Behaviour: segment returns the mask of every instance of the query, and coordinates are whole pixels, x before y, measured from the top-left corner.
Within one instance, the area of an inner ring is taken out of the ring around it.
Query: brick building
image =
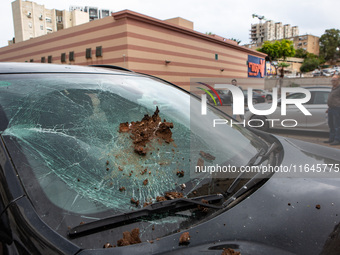
[[[96,20],[77,26],[66,29],[1,48],[0,49],[0,62],[38,62],[85,65],[102,64],[118,65],[132,70],[158,76],[187,89],[190,84],[190,79],[199,77],[212,78],[225,78],[228,82],[233,78],[245,78],[244,83],[263,86],[264,79],[253,78],[254,74],[248,75],[249,62],[256,58],[263,60],[266,56],[259,52],[240,46],[236,42],[217,36],[207,35],[193,30],[193,23],[180,17],[168,20],[160,20],[134,12],[128,10],[112,13],[112,16]]]

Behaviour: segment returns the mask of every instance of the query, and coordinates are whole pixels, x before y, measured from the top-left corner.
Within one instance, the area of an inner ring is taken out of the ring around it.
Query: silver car
[[[311,98],[308,102],[304,104],[305,108],[312,114],[310,116],[306,116],[298,109],[296,105],[287,105],[287,111],[285,116],[281,116],[281,101],[279,98],[277,108],[272,114],[264,116],[256,115],[249,111],[245,112],[245,119],[249,126],[258,128],[267,132],[270,128],[279,129],[304,130],[309,131],[317,131],[328,132],[329,128],[327,122],[327,117],[326,110],[328,109],[327,102],[328,96],[331,90],[331,87],[304,87],[311,92]],[[263,103],[261,104],[256,104],[255,109],[260,110],[269,109],[273,103]],[[305,97],[305,93],[293,93],[287,96],[287,99],[296,99]],[[286,120],[287,125],[283,124]]]

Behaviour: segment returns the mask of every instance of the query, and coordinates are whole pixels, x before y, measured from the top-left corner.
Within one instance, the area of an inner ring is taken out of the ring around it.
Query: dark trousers
[[[328,109],[328,123],[330,130],[329,140],[332,141],[339,141],[340,143],[340,107],[333,107]]]

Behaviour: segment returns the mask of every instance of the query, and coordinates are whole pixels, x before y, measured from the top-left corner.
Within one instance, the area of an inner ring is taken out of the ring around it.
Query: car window
[[[324,91],[318,91],[314,93],[314,99],[313,104],[327,104],[328,96],[330,92]]]
[[[304,98],[307,96],[303,93],[295,93],[288,95],[287,98],[292,99],[299,99]]]
[[[294,93],[289,95],[288,94],[287,99],[301,99],[306,97],[307,96],[303,93]],[[304,104],[311,104],[312,102],[312,96],[311,99],[307,102]]]
[[[24,185],[37,207],[42,203],[38,197],[44,195],[56,206],[69,212],[87,214],[112,210],[116,213],[131,211],[131,199],[137,200],[140,207],[184,183],[191,181],[191,170],[203,153],[214,155],[214,163],[238,165],[245,165],[258,150],[265,146],[264,142],[247,130],[239,126],[219,125],[211,132],[213,120],[226,118],[220,112],[208,106],[208,113],[205,119],[201,115],[201,102],[196,98],[174,87],[146,77],[123,75],[65,74],[41,75],[1,75],[9,85],[0,87],[0,101],[8,123],[0,133],[4,138]],[[137,140],[146,134],[142,132],[138,138],[135,134],[122,131],[121,124],[126,127],[133,125],[145,118],[149,119],[154,117],[167,125],[172,125],[171,132],[173,136],[167,138],[160,135],[157,139],[150,140],[146,146],[145,155],[137,154],[135,145]],[[209,173],[198,176],[185,195],[196,190],[209,175]],[[205,193],[214,192],[214,188],[205,188]]]

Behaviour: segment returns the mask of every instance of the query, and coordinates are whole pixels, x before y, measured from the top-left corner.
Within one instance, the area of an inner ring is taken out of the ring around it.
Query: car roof
[[[135,74],[135,73],[127,69],[119,67],[106,65],[101,65],[89,67],[90,66],[66,65],[58,64],[36,63],[24,63],[4,62],[0,62],[0,74],[4,74],[27,73],[91,73],[114,74],[112,73],[121,74]]]
[[[306,89],[307,89],[311,91],[329,91],[333,88],[329,86],[310,86],[308,87],[300,87]]]

